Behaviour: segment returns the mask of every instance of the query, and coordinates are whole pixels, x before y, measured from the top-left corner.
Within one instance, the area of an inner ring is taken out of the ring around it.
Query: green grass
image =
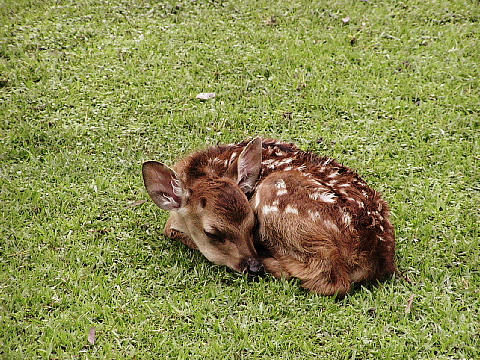
[[[0,359],[178,358],[183,359],[480,359],[479,141],[480,83],[480,8],[477,1],[186,1],[99,1],[26,1],[2,0],[0,10]],[[141,179],[141,163],[152,158],[171,164],[182,154],[209,144],[238,141],[258,134],[295,142],[302,148],[330,156],[355,169],[390,202],[397,238],[398,267],[411,281],[398,276],[376,287],[359,289],[340,301],[304,292],[297,282],[265,278],[255,283],[206,261],[201,255],[161,235],[167,215],[151,202],[130,206],[136,201],[148,198]],[[202,103],[194,98],[199,92],[216,92],[217,98]],[[96,327],[95,345],[87,343],[89,328]],[[406,309],[411,294],[415,295],[409,314]]]

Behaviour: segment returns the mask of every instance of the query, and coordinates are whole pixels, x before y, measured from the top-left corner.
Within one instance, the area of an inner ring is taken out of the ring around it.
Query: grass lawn
[[[478,1],[375,1],[262,1],[44,0],[1,0],[0,13],[0,359],[429,359],[480,359],[480,255],[479,230],[480,174],[480,7]],[[182,154],[209,144],[238,141],[258,135],[296,142],[301,148],[334,158],[359,172],[390,204],[396,230],[398,267],[404,273],[375,287],[358,289],[341,301],[305,292],[296,281],[276,280],[268,276],[256,282],[208,262],[199,254],[161,235],[167,215],[148,200],[141,176],[141,162],[155,159],[171,164]],[[194,97],[201,92],[216,92],[216,98],[202,102]],[[90,329],[96,329],[93,344],[87,341]]]

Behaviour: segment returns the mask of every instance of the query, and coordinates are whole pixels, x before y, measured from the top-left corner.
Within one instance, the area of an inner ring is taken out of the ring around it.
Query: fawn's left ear
[[[255,184],[260,174],[262,158],[262,142],[261,138],[256,138],[249,142],[240,155],[237,162],[237,183],[244,193],[248,193],[254,190]]]
[[[143,164],[142,171],[145,186],[149,195],[156,205],[163,209],[168,211],[177,210],[181,207],[183,189],[180,181],[173,170],[161,163],[154,161],[148,161]]]

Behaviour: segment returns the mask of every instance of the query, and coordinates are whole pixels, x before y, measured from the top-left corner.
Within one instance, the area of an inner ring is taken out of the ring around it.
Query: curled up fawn
[[[294,277],[300,279],[304,288],[321,294],[342,296],[349,291],[353,283],[381,280],[396,271],[394,229],[389,220],[389,211],[386,202],[353,171],[331,159],[302,151],[293,144],[257,138],[251,141],[232,145],[221,145],[195,152],[178,162],[172,169],[158,162],[148,161],[143,164],[144,183],[151,198],[159,207],[171,212],[164,231],[166,235],[200,251],[205,257],[216,264],[225,265],[237,271],[258,274],[266,271],[276,277]]]

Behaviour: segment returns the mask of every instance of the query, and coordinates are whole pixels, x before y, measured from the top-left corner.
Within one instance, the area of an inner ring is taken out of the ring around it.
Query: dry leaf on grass
[[[409,314],[411,311],[411,307],[412,309],[413,302],[415,295],[416,294],[412,294],[409,298],[407,302],[407,304],[405,310],[405,314]]]
[[[129,204],[128,203],[128,207],[135,207],[143,204],[148,200],[138,200],[133,202]]]
[[[275,16],[273,15],[270,17],[266,20],[265,19],[265,24],[271,26],[275,25],[277,24],[277,20]]]
[[[401,272],[400,275],[407,283],[412,284],[413,284],[413,281],[409,278],[407,274],[403,272]]]
[[[92,345],[96,344],[95,343],[96,337],[96,331],[95,327],[91,327],[88,334],[88,342]]]
[[[198,99],[204,101],[217,97],[215,93],[200,93],[195,97]]]

